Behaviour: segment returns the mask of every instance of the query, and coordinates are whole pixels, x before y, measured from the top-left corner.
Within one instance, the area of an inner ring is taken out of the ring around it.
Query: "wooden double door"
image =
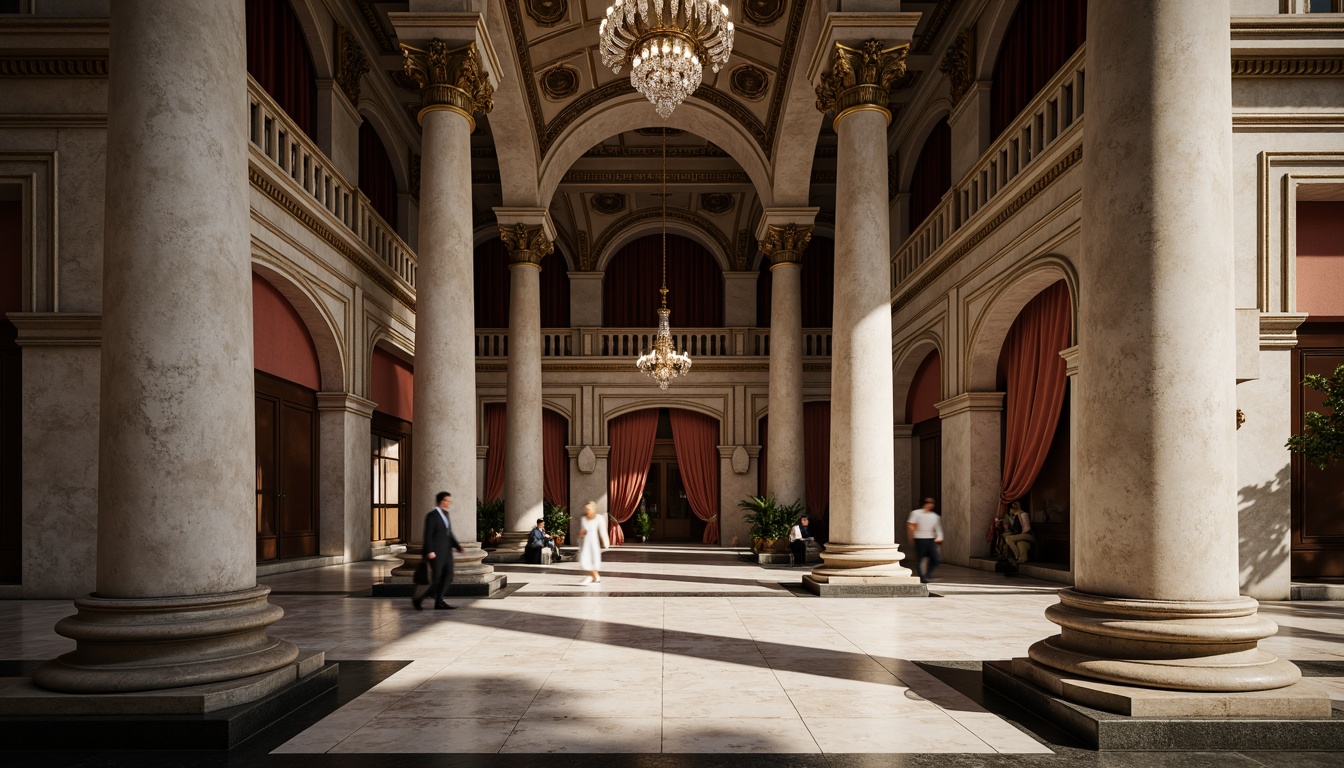
[[[315,393],[305,387],[258,372],[256,376],[255,418],[256,426],[256,482],[257,561],[266,561],[311,556],[318,554],[319,512],[317,489],[318,455],[318,425]]]
[[[706,524],[693,513],[677,462],[674,448],[670,440],[655,442],[654,454],[646,478],[644,493],[647,511],[653,523],[652,541],[700,541]],[[628,538],[633,531],[627,531]]]

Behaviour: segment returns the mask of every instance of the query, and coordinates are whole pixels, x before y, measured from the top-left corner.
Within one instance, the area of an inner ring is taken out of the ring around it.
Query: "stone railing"
[[[656,332],[653,328],[572,328],[572,329],[542,329],[542,357],[635,357],[652,345]],[[675,347],[693,357],[769,356],[770,328],[736,328],[673,329]],[[478,357],[508,357],[508,332],[504,329],[476,329],[476,353]],[[805,329],[803,343],[804,355],[810,357],[830,357],[832,337],[830,329]]]
[[[1022,174],[1037,169],[1037,161],[1082,117],[1084,110],[1085,44],[1070,59],[987,150],[965,176],[951,188],[937,207],[906,239],[892,257],[893,287],[898,286],[929,260],[952,235],[998,198],[1001,192]]]
[[[255,149],[269,161],[272,170],[287,178],[301,191],[305,199],[324,209],[350,234],[361,243],[413,293],[416,277],[417,262],[415,253],[396,233],[394,227],[383,220],[360,190],[346,181],[330,161],[262,88],[249,75],[249,140]]]

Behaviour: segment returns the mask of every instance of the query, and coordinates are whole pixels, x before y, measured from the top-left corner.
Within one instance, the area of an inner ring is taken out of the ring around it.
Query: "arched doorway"
[[[370,397],[377,404],[371,419],[372,475],[371,490],[371,541],[376,548],[407,541],[413,516],[409,506],[411,473],[414,369],[412,365],[381,346],[374,348],[371,359]]]
[[[610,449],[608,468],[608,513],[613,543],[641,540],[640,511],[649,516],[648,539],[655,542],[686,542],[719,544],[720,485],[718,443],[720,424],[717,417],[686,409],[665,407],[639,410],[612,418],[607,426]]]

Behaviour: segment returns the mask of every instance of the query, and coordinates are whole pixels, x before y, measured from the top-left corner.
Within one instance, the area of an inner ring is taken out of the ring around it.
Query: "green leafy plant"
[[[780,504],[771,496],[757,496],[740,501],[738,506],[746,511],[744,518],[751,527],[750,531],[752,538],[767,541],[778,540],[787,537],[790,529],[803,512],[804,504],[800,501],[785,505]]]
[[[547,532],[552,536],[568,536],[570,523],[570,516],[565,506],[543,502],[543,518],[545,522]]]
[[[634,515],[633,519],[633,523],[636,535],[646,540],[652,533],[654,525],[643,504],[641,505]]]
[[[478,541],[487,542],[496,533],[502,532],[504,527],[504,516],[505,502],[502,497],[492,501],[477,500],[477,535]]]
[[[1307,461],[1323,470],[1333,461],[1344,461],[1344,365],[1340,365],[1329,377],[1317,374],[1307,374],[1303,380],[1304,386],[1325,394],[1324,407],[1329,413],[1310,411],[1304,414],[1305,425],[1302,433],[1291,437],[1285,445],[1288,449],[1301,455]]]

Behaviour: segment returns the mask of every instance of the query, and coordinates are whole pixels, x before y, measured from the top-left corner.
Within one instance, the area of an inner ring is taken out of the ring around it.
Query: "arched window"
[[[804,328],[828,328],[832,325],[834,281],[834,241],[829,238],[813,236],[804,254],[801,279],[802,289],[802,324]],[[773,290],[769,259],[763,257],[757,287],[757,327],[770,327],[770,314]]]
[[[656,325],[661,275],[661,235],[655,234],[636,239],[624,247],[610,260],[603,283],[604,301],[603,305],[604,325],[608,327],[652,327]],[[722,327],[724,314],[722,270],[710,252],[690,238],[668,234],[667,239],[667,265],[668,303],[674,328]]]
[[[1010,21],[996,59],[991,90],[991,134],[997,138],[1085,41],[1087,0],[1022,0]]]
[[[247,68],[249,73],[309,138],[314,135],[314,105],[316,98],[316,81],[312,60],[303,31],[288,0],[246,0],[247,50]]]
[[[393,165],[382,139],[369,121],[365,119],[361,123],[359,131],[359,188],[369,199],[375,211],[395,230],[397,224],[397,184]]]
[[[509,323],[510,283],[507,248],[499,238],[494,238],[475,249],[474,268],[474,293],[476,324],[477,328],[507,328]],[[570,291],[567,265],[563,256],[556,251],[543,260],[540,278],[541,328],[564,328],[570,326]]]
[[[945,117],[932,128],[914,164],[910,195],[910,231],[916,229],[938,205],[951,186],[951,137],[948,123]]]

